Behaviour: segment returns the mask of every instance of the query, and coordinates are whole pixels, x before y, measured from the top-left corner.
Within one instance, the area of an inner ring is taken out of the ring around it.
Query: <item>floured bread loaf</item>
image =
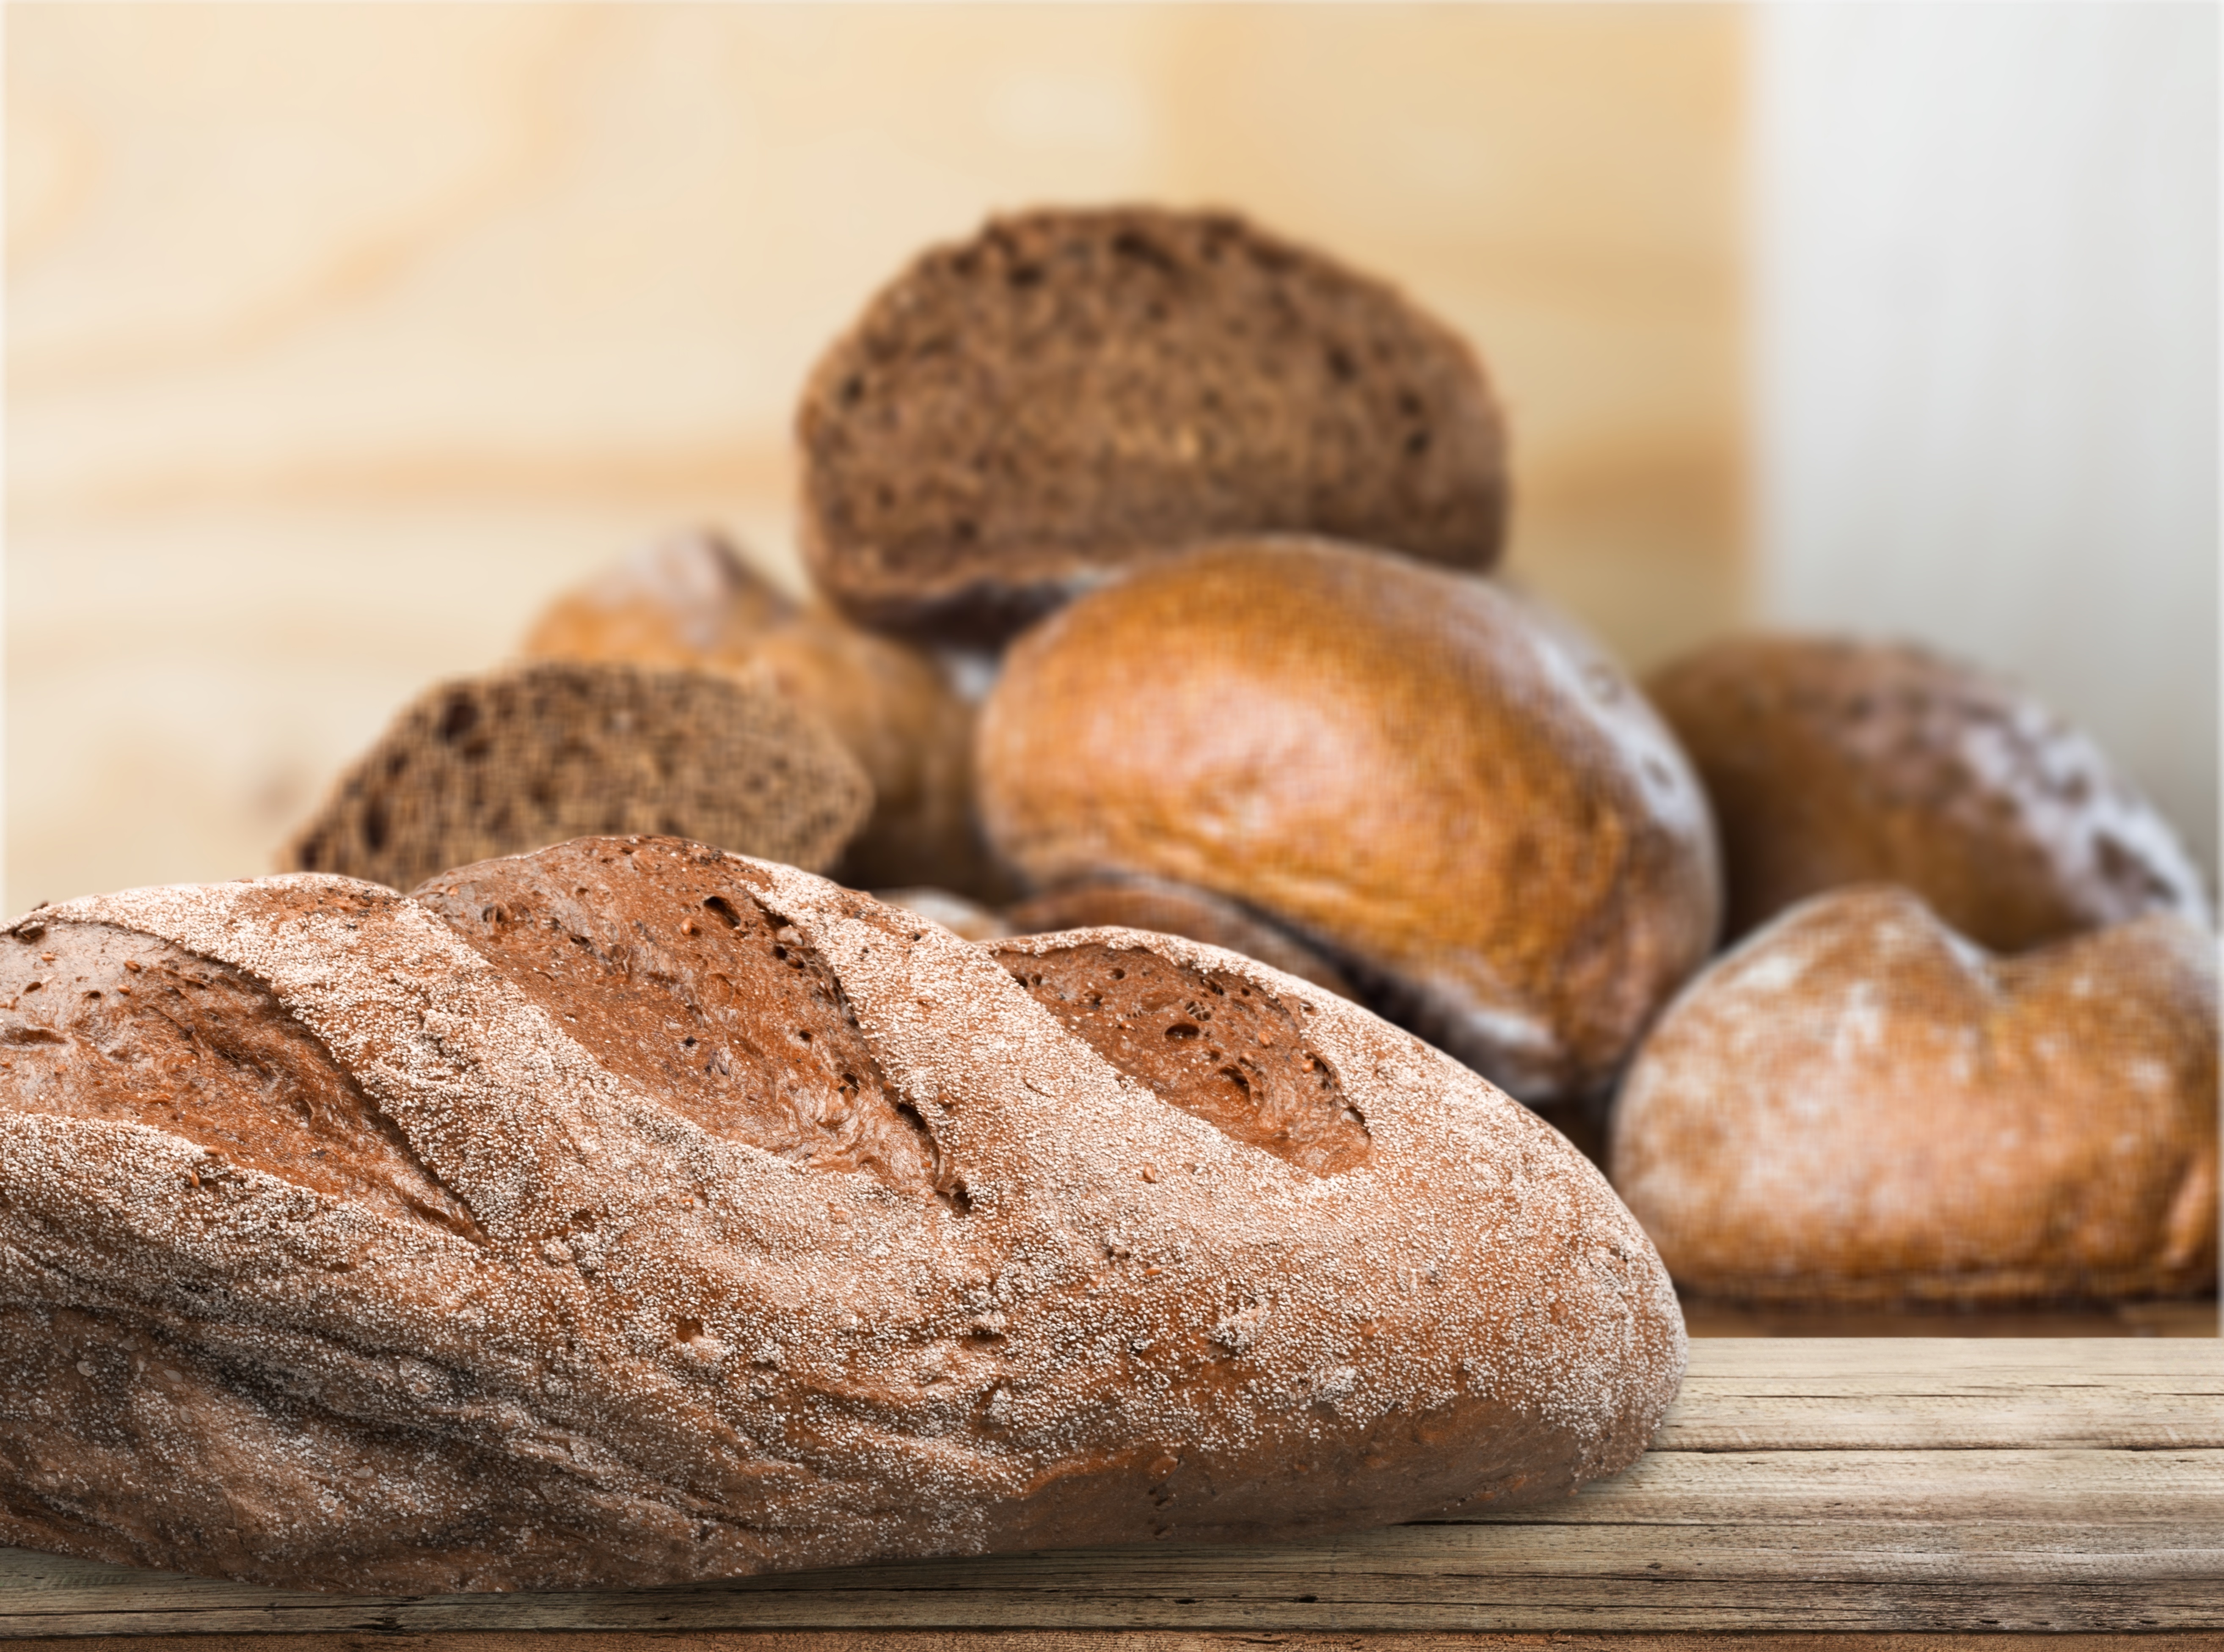
[[[860,623],[951,642],[995,642],[1115,568],[1206,538],[1268,530],[1330,534],[1478,571],[1497,559],[1507,498],[1502,421],[1466,343],[1383,284],[1227,215],[1130,208],[1035,211],[993,220],[970,242],[930,249],[881,293],[813,370],[799,413],[806,554],[818,585]]]
[[[778,688],[702,671],[657,670],[625,663],[546,661],[439,685],[404,708],[376,744],[343,775],[318,813],[281,856],[289,869],[336,872],[405,889],[448,865],[545,846],[588,832],[656,832],[681,835],[818,870],[828,867],[867,818],[873,796],[864,771],[819,721],[799,712]]]
[[[1714,843],[1703,792],[1673,741],[1623,673],[1542,613],[1492,585],[1388,554],[1317,539],[1228,541],[1138,571],[1077,601],[1016,641],[982,711],[977,755],[982,820],[998,850],[1040,887],[1109,874],[1162,877],[1230,898],[1330,947],[1378,1008],[1526,1100],[1546,1101],[1597,1087],[1614,1073],[1652,1014],[1707,955],[1719,915]]]
[[[629,661],[643,666],[708,669],[776,687],[826,725],[865,770],[873,790],[873,811],[827,874],[854,887],[932,883],[997,900],[1011,891],[988,858],[972,817],[971,754],[973,713],[934,660],[910,647],[859,630],[820,607],[804,608],[750,569],[724,540],[706,530],[690,530],[655,541],[551,604],[530,629],[522,652],[534,658]]]
[[[1015,904],[1005,913],[1006,934],[1030,934],[1084,927],[1117,926],[1177,935],[1237,952],[1348,998],[1356,996],[1341,972],[1318,952],[1226,899],[1159,878],[1097,878],[1063,886]]]
[[[286,1585],[394,1592],[654,1584],[899,1557],[1140,1541],[1254,1541],[1564,1492],[1636,1459],[1679,1382],[1684,1329],[1659,1257],[1601,1177],[1534,1117],[1422,1043],[1309,984],[1218,949],[1116,929],[1004,942],[1000,954],[805,873],[669,839],[591,839],[445,873],[410,897],[325,875],[128,892],[37,911],[0,936],[0,1542]]]
[[[1820,896],[1791,909],[1711,966],[1664,1016],[1633,1064],[1612,1117],[1610,1161],[1615,1183],[1655,1239],[1679,1284],[1708,1294],[1775,1300],[1983,1301],[2189,1293],[2214,1288],[2216,1270],[2218,1024],[2214,938],[2179,918],[2158,915],[2008,959],[1988,956],[1950,932],[1909,891],[1864,885]]]
[[[2119,773],[2094,742],[2025,693],[1970,668],[1911,646],[1817,636],[1760,636],[1720,641],[1654,674],[1646,687],[1703,775],[1722,838],[1728,935],[1740,935],[1793,902],[1825,889],[1862,881],[1892,882],[1916,890],[1951,927],[1987,946],[2009,952],[2158,910],[2208,924],[2210,912],[2198,870],[2167,822]]]

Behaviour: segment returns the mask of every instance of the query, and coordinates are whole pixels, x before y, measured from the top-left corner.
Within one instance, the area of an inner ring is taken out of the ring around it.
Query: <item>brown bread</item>
[[[982,712],[977,763],[983,822],[998,849],[1039,885],[1109,873],[1167,878],[1228,897],[1330,946],[1379,1008],[1528,1101],[1589,1091],[1610,1078],[1652,1012],[1707,955],[1719,909],[1713,845],[1703,794],[1672,741],[1622,673],[1538,611],[1489,584],[1387,554],[1318,540],[1230,541],[1141,570],[1070,605],[1015,642]]]
[[[1637,1457],[1677,1387],[1685,1347],[1676,1301],[1651,1246],[1599,1176],[1548,1129],[1464,1069],[1354,1006],[1230,953],[1127,930],[1032,938],[989,950],[807,874],[668,839],[592,839],[445,873],[410,897],[324,875],[131,892],[39,911],[0,935],[0,1542],[282,1585],[392,1592],[656,1584],[909,1556],[1146,1541],[1259,1541],[1565,1492]]]
[[[1721,1296],[1779,1301],[1988,1302],[2021,1299],[2183,1294],[2215,1288],[2216,1266],[2218,1023],[2214,939],[2178,917],[2158,915],[2010,958],[1992,958],[1954,934],[1907,890],[1861,885],[1820,896],[1791,910],[1714,965],[1666,1013],[1631,1067],[1611,1121],[1614,1179],[1685,1289]]]
[[[723,539],[708,530],[690,530],[654,541],[551,604],[536,620],[523,645],[528,658],[631,661],[639,665],[713,670],[775,687],[825,723],[862,767],[873,786],[874,810],[828,873],[852,887],[933,883],[997,901],[1014,891],[988,856],[972,818],[970,769],[973,712],[934,660],[901,643],[860,630],[822,607],[801,607],[751,569]]]
[[[1200,890],[1155,878],[1100,878],[1063,886],[1016,904],[1005,912],[1006,933],[1021,934],[1097,927],[1117,926],[1177,935],[1237,952],[1348,998],[1357,996],[1340,972],[1317,951],[1229,901]]]
[[[285,869],[337,872],[405,889],[447,865],[542,847],[589,832],[649,831],[685,836],[818,870],[830,865],[871,809],[870,782],[838,741],[774,687],[703,672],[654,670],[617,662],[543,661],[437,685],[402,711],[376,745],[342,777],[320,810],[281,856]]]
[[[2170,826],[2088,738],[2023,692],[1967,666],[1911,646],[1817,636],[1755,636],[1718,642],[1654,674],[1647,691],[1692,758],[1709,791],[1722,843],[1728,936],[1736,938],[1794,902],[1828,888],[1864,881],[1895,883],[1917,891],[1949,925],[1987,947],[2012,952],[2151,911],[2171,911],[2200,924],[2211,921],[2200,874]]]
[[[1481,370],[1464,342],[1382,284],[1228,215],[1130,208],[1038,211],[994,219],[971,241],[931,249],[881,293],[813,370],[799,412],[806,555],[818,585],[859,623],[954,642],[995,642],[1121,565],[1209,537],[1266,531],[1313,532],[1377,543],[1464,568],[1485,569],[1498,557],[1507,499],[1503,427]]]

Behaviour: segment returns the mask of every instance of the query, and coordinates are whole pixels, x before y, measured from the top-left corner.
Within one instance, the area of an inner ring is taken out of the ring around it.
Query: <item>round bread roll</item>
[[[1916,890],[1950,927],[1983,946],[2008,953],[2152,911],[2170,911],[2206,926],[2211,920],[2200,873],[2168,824],[2116,771],[2094,742],[2015,687],[1916,647],[1826,637],[1779,636],[1738,637],[1713,644],[1656,674],[1647,690],[1702,775],[1722,837],[1728,936],[1739,936],[1792,903],[1829,887],[1864,881],[1892,882]]]
[[[434,686],[402,710],[375,745],[343,775],[317,813],[280,855],[284,869],[342,873],[402,889],[445,868],[492,856],[526,851],[587,833],[636,830],[677,833],[817,870],[829,866],[867,818],[873,797],[868,777],[833,735],[774,687],[702,671],[655,670],[628,663],[545,661]]]
[[[1009,908],[1004,915],[1008,934],[1030,934],[1099,927],[1122,927],[1177,935],[1240,953],[1345,997],[1357,996],[1341,972],[1317,952],[1228,900],[1160,878],[1097,878],[1052,889]]]
[[[1611,1174],[1686,1290],[1766,1301],[1981,1302],[2190,1293],[2215,1288],[2217,1254],[2218,1021],[2214,938],[2181,918],[2159,914],[2003,959],[1955,935],[1911,891],[1855,885],[1797,906],[1713,965],[1667,1011],[1631,1067],[1611,1120]]]
[[[806,559],[820,589],[859,623],[955,643],[994,643],[1119,566],[1204,538],[1262,531],[1328,533],[1479,571],[1498,557],[1507,495],[1501,421],[1479,365],[1463,341],[1384,285],[1225,214],[1129,208],[1037,211],[993,220],[971,241],[931,249],[882,291],[813,370],[799,410]]]
[[[1109,873],[1163,877],[1228,897],[1330,946],[1379,1008],[1527,1101],[1581,1093],[1608,1080],[1653,1011],[1706,956],[1719,915],[1713,841],[1703,794],[1673,742],[1623,674],[1533,608],[1487,582],[1351,545],[1288,538],[1226,542],[1147,567],[1077,601],[1017,641],[981,713],[977,763],[982,820],[996,848],[1040,886]]]
[[[1254,1543],[1564,1494],[1639,1457],[1677,1387],[1686,1349],[1677,1303],[1654,1250],[1601,1177],[1545,1126],[1472,1074],[1356,1007],[1238,955],[1167,937],[1103,929],[979,946],[818,878],[672,839],[599,839],[448,871],[409,896],[324,875],[127,892],[38,911],[0,934],[1,1372],[0,1409],[0,1543],[275,1584],[382,1594],[649,1586],[904,1558],[1133,1542]]]
[[[748,566],[726,541],[707,530],[690,530],[653,542],[551,604],[536,621],[523,645],[528,657],[600,661],[713,670],[772,683],[825,723],[864,769],[873,786],[874,810],[829,874],[856,887],[932,883],[998,901],[1012,892],[1008,881],[989,861],[972,817],[970,768],[973,712],[932,658],[903,644],[859,630],[824,609],[801,607]]]

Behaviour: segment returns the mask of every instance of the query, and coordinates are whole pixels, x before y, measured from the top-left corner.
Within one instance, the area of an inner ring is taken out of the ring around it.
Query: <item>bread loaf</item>
[[[995,642],[1115,568],[1204,538],[1262,531],[1315,532],[1381,544],[1463,568],[1487,568],[1498,555],[1507,501],[1503,427],[1482,371],[1464,342],[1382,284],[1228,215],[1133,208],[1037,211],[993,220],[971,241],[931,249],[886,288],[813,370],[799,415],[806,556],[818,587],[860,623],[957,643]]]
[[[315,816],[280,856],[285,868],[335,872],[405,889],[447,865],[540,847],[589,832],[674,832],[814,870],[827,868],[866,819],[873,799],[868,777],[826,728],[767,683],[737,683],[713,673],[654,670],[616,662],[542,661],[437,685],[402,710],[378,742],[343,775]]]
[[[801,607],[748,566],[724,540],[706,530],[692,530],[654,541],[548,605],[528,633],[522,652],[533,658],[625,661],[651,667],[711,670],[774,687],[827,725],[866,772],[873,791],[873,812],[827,871],[838,881],[858,887],[934,884],[995,900],[1014,892],[989,859],[973,820],[970,765],[973,713],[934,660],[899,642],[862,631],[820,606]]]
[[[997,848],[1039,885],[1110,873],[1166,878],[1225,896],[1329,945],[1376,1006],[1526,1100],[1588,1092],[1610,1078],[1652,1013],[1707,955],[1719,911],[1713,842],[1703,794],[1673,742],[1620,670],[1538,612],[1491,585],[1395,555],[1314,539],[1228,541],[1135,573],[1076,602],[1015,642],[981,716],[977,764],[982,820]]]
[[[1648,1036],[1621,1092],[1611,1124],[1611,1174],[1684,1287],[1709,1295],[1779,1301],[1990,1302],[2022,1299],[2184,1294],[2215,1288],[2216,1266],[2218,1023],[2214,939],[2182,919],[2160,914],[2009,958],[1993,958],[1957,936],[1905,889],[1860,885],[1813,897],[1750,937],[1694,983]]]
[[[1792,903],[1829,887],[1871,880],[1913,889],[1951,927],[1988,947],[2010,953],[2151,911],[2171,911],[2201,925],[2211,921],[2200,874],[2170,827],[2090,740],[2018,688],[1915,647],[1820,636],[1763,636],[1719,642],[1655,674],[1647,688],[1703,776],[1722,839],[1729,935],[1739,936]]]
[[[1634,1459],[1676,1389],[1685,1349],[1677,1303],[1652,1248],[1597,1174],[1528,1113],[1420,1042],[1311,985],[1218,949],[1117,929],[1003,942],[1001,956],[806,873],[670,839],[591,839],[444,873],[411,897],[321,874],[131,892],[39,910],[0,934],[0,1542],[289,1586],[394,1592],[656,1584],[918,1555],[1145,1541],[1258,1541],[1564,1492]]]

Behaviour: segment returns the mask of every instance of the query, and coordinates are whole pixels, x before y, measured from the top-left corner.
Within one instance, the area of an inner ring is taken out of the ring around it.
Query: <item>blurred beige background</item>
[[[104,888],[257,873],[328,782],[428,680],[499,661],[551,593],[670,525],[722,523],[792,584],[790,410],[813,356],[913,252],[1003,207],[1137,198],[1229,206],[1392,279],[1475,340],[1510,410],[1517,487],[1511,571],[1576,611],[1639,668],[1755,617],[1917,634],[2023,677],[2114,746],[2214,864],[2215,827],[2215,9],[2191,6],[1169,5],[14,5],[7,29],[6,908]]]

